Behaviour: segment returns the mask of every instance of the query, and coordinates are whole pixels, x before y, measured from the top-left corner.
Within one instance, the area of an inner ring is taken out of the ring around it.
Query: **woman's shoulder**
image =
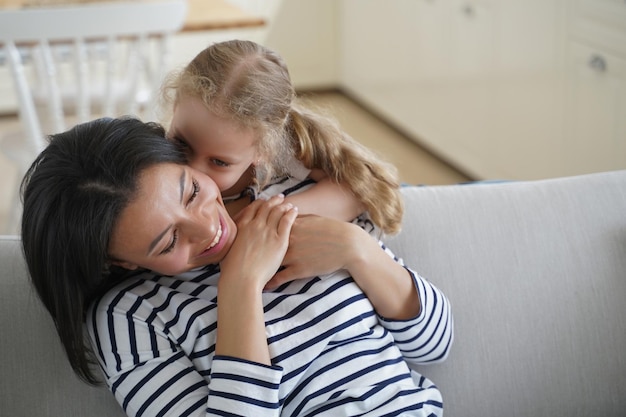
[[[303,163],[294,156],[292,156],[284,163],[287,174],[291,177],[300,180],[304,180],[308,177],[311,172],[311,170],[305,167]]]
[[[145,310],[156,308],[173,308],[182,303],[189,303],[191,299],[200,298],[208,301],[216,298],[217,282],[219,275],[219,265],[209,265],[208,266],[194,270],[175,276],[167,276],[154,273],[150,271],[138,271],[128,275],[93,302],[90,308],[91,312],[102,311],[112,311],[125,312]]]

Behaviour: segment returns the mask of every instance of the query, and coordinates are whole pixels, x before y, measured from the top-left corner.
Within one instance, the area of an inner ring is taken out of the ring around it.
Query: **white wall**
[[[338,24],[336,10],[338,6],[336,0],[303,0],[291,1],[287,0],[282,2],[274,21],[271,25],[264,44],[280,53],[285,59],[289,67],[291,76],[296,88],[303,89],[336,87],[338,83],[338,59],[339,55]]]

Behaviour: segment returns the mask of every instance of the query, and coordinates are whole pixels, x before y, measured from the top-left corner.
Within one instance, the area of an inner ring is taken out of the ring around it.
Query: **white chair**
[[[167,66],[169,37],[183,26],[188,6],[185,0],[137,0],[126,2],[105,2],[0,10],[0,44],[14,82],[22,131],[4,136],[1,142],[2,150],[18,167],[18,180],[8,224],[18,224],[21,210],[19,199],[19,181],[36,156],[46,144],[45,135],[62,131],[74,124],[102,116],[136,115],[145,120],[154,120],[154,101]]]

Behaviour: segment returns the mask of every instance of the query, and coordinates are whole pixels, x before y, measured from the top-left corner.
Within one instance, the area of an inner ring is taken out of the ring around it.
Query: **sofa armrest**
[[[444,291],[451,301],[455,320],[455,341],[447,361],[419,369],[442,390],[445,415],[470,417],[501,416],[622,416],[626,407],[626,221],[626,171],[538,181],[455,186],[411,187],[403,190],[407,206],[402,233],[387,243],[409,265]]]

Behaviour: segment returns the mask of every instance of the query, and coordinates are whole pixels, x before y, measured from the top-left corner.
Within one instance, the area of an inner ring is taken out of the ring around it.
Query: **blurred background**
[[[626,2],[622,0],[300,0],[233,0],[227,1],[191,0],[187,25],[173,36],[167,70],[182,66],[209,43],[234,38],[251,39],[278,51],[287,61],[294,84],[301,95],[329,109],[349,133],[398,166],[402,181],[411,184],[438,185],[485,179],[532,180],[626,168]],[[0,54],[0,134],[20,128],[13,81]],[[7,233],[16,231],[15,224],[6,224],[18,171],[7,156],[0,155],[0,217]],[[0,0],[2,8],[24,7],[24,0]],[[37,7],[60,0],[30,1],[28,7]]]

